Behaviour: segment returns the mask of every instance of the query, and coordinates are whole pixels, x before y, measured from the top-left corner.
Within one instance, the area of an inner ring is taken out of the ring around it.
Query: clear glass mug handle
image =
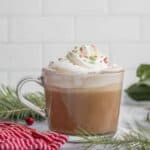
[[[25,84],[28,82],[35,82],[40,85],[43,86],[43,84],[41,78],[37,78],[29,77],[23,79],[18,83],[16,91],[17,93],[18,98],[20,101],[22,103],[27,107],[31,109],[39,114],[44,117],[46,117],[46,114],[45,109],[41,109],[41,108],[35,105],[26,99],[24,97],[21,92],[22,88],[24,85]]]

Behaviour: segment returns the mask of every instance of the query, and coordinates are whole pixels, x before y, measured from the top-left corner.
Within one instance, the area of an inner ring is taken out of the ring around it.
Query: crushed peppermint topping
[[[77,72],[99,72],[103,70],[109,70],[111,67],[113,70],[114,66],[111,64],[110,63],[108,57],[101,53],[94,44],[89,44],[91,45],[86,45],[76,46],[70,51],[67,53],[66,57],[62,58],[58,58],[58,60],[54,62],[50,62],[49,67],[50,68],[56,70],[62,71]],[[114,67],[117,68],[119,67]]]
[[[85,62],[92,64],[97,64],[97,62],[100,63],[108,64],[109,60],[108,62],[108,57],[107,57],[104,55],[99,53],[99,51],[94,44],[90,44],[92,45],[83,45],[80,47],[75,46],[75,48],[71,51],[76,54],[76,57],[78,57],[84,61]],[[72,55],[71,53],[70,55]]]

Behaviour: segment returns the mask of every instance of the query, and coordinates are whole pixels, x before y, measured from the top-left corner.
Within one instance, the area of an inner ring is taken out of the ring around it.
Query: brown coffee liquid
[[[48,111],[49,123],[50,130],[60,133],[72,135],[76,135],[78,134],[80,129],[82,129],[92,133],[99,134],[107,134],[116,132],[118,121],[119,109],[120,105],[121,87],[118,85],[109,85],[109,86],[97,88],[91,88],[71,89],[53,88],[45,91]]]

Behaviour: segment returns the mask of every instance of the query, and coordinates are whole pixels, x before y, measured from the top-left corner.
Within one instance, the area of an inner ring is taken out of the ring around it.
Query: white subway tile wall
[[[1,71],[0,74],[0,83],[4,85],[7,85],[8,83],[8,73],[6,72]]]
[[[85,16],[83,17],[78,17],[77,20],[76,25],[77,39],[78,41],[83,40],[87,41],[91,40],[100,42],[103,41],[107,42],[114,41],[136,41],[140,39],[140,21],[138,17],[123,17],[117,16],[106,17],[108,16],[102,17],[89,17]]]
[[[41,68],[48,64],[49,60],[55,60],[57,56],[61,57],[71,48],[75,45],[81,43],[94,43],[98,46],[100,50],[107,54],[114,63],[118,63],[125,67],[126,70],[124,84],[124,89],[132,82],[136,81],[135,72],[137,66],[141,63],[150,63],[150,0],[70,0],[0,0],[0,84],[8,84],[15,87],[18,81],[24,76],[29,75],[36,76],[40,75]]]
[[[43,0],[0,0],[0,14],[5,15],[31,15],[36,14],[40,15],[42,12],[42,5],[41,1]]]
[[[0,17],[0,42],[7,42],[8,40],[8,19],[4,17]]]
[[[107,14],[108,12],[108,1],[106,0],[45,0],[44,7],[44,12],[45,14],[49,14],[70,15],[80,15],[89,14],[89,15],[93,14],[97,15],[98,14]]]
[[[124,68],[128,69],[132,69],[136,68],[139,64],[140,63],[150,63],[150,44],[138,44],[140,43],[133,44],[129,44],[125,43],[127,44],[112,44],[110,47],[112,55],[112,60],[114,63],[118,63],[123,66],[124,66]]]
[[[11,26],[10,37],[11,41],[16,42],[56,42],[54,41],[70,42],[74,40],[74,22],[73,17],[59,17],[55,16],[55,17],[13,17],[13,18],[10,22]]]
[[[37,45],[31,44],[0,44],[0,69],[10,70],[17,70],[22,69],[20,70],[29,69],[38,69],[42,67],[42,62],[41,47],[38,43]]]
[[[111,4],[110,3],[111,7],[112,12],[111,10],[111,12],[117,14],[136,14],[140,15],[144,14],[145,15],[150,14],[150,1],[148,0],[110,0]]]

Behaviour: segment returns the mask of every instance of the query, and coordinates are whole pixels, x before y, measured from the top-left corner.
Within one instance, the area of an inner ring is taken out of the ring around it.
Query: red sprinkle
[[[91,44],[91,47],[95,48],[93,49],[96,50],[96,46],[93,44]]]
[[[106,57],[102,60],[105,61],[103,62],[107,64],[108,62],[108,58]]]
[[[81,46],[80,49],[81,53],[83,50],[83,48]]]
[[[81,55],[79,55],[81,59],[82,57],[84,56],[80,54]]]

